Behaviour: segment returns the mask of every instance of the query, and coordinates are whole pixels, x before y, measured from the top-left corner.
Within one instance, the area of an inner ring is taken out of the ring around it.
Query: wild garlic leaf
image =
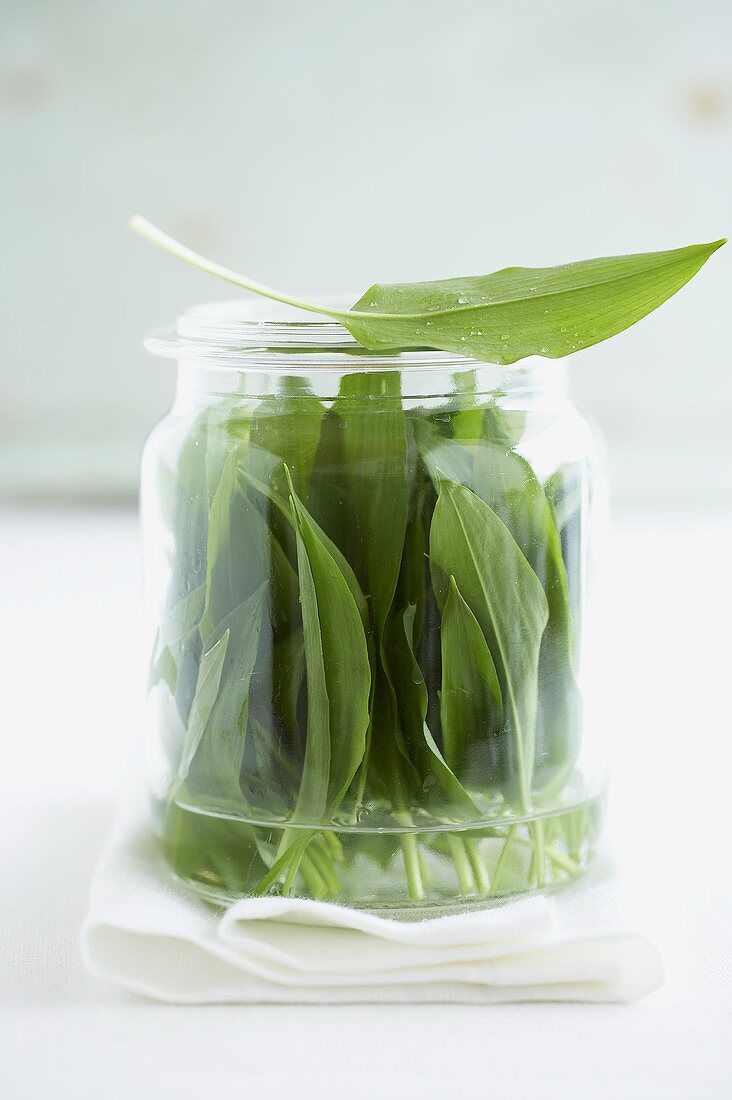
[[[435,484],[444,476],[469,488],[495,512],[509,530],[544,587],[549,609],[549,620],[542,640],[539,667],[536,753],[533,784],[540,788],[573,764],[578,746],[581,700],[574,672],[573,616],[563,548],[553,508],[528,461],[516,452],[482,438],[458,440],[439,436],[431,424],[424,422],[417,426],[416,433],[424,462]]]
[[[689,281],[724,241],[661,252],[601,258],[546,268],[507,268],[485,276],[451,279],[424,283],[374,284],[340,320],[357,340],[369,349],[430,347],[471,356],[479,360],[508,365],[531,354],[559,358],[614,336],[655,310]]]
[[[168,597],[168,607],[174,606],[197,585],[205,569],[207,534],[211,497],[204,464],[200,456],[207,451],[209,436],[214,433],[208,411],[196,419],[178,453],[176,468],[177,485],[174,504],[176,541],[172,564],[172,574]]]
[[[503,707],[501,690],[494,662],[480,626],[461,594],[453,576],[450,576],[448,595],[443,608],[441,637],[442,653],[442,686],[440,696],[443,742],[445,759],[452,770],[471,777],[471,781],[484,787],[500,780],[500,760],[503,750]]]
[[[223,619],[207,652],[211,652],[224,637],[228,638],[221,664],[218,688],[202,734],[197,723],[195,730],[197,743],[191,753],[187,784],[190,791],[211,802],[218,803],[221,798],[234,803],[243,801],[240,786],[240,773],[244,756],[249,703],[250,684],[258,653],[268,586],[264,582],[257,590]],[[199,683],[204,669],[203,657]],[[215,679],[211,675],[211,688]],[[206,701],[210,698],[207,688]]]
[[[341,551],[315,520],[312,514],[308,512],[310,527],[329,554],[335,561],[345,580],[357,606],[365,628],[368,622],[368,609],[366,600],[351,566]],[[272,502],[278,510],[294,527],[295,521],[289,504],[274,484],[275,478],[268,483],[257,478],[244,469],[243,477],[253,489]],[[285,465],[280,464],[287,484],[288,470]]]
[[[347,470],[346,503],[349,519],[350,561],[362,564],[361,586],[369,598],[378,635],[382,637],[387,615],[391,606],[400,569],[407,523],[409,499],[406,421],[402,407],[400,377],[395,373],[360,372],[346,375],[342,380],[334,407],[341,426],[342,459]]]
[[[161,682],[165,683],[171,695],[175,694],[178,676],[178,667],[172,652],[169,646],[160,645],[160,632],[157,633],[153,648],[153,655],[150,662],[147,687],[149,691]]]
[[[496,665],[504,706],[506,780],[507,796],[518,803],[524,812],[530,809],[535,740],[539,650],[548,615],[547,600],[540,582],[507,528],[490,507],[464,486],[442,479],[431,527],[430,554],[438,602],[444,607],[449,591],[449,578],[453,576],[465,601],[480,625]]]
[[[200,639],[198,633],[198,625],[203,612],[205,601],[205,584],[201,584],[181,599],[163,617],[154,642],[149,671],[148,687],[152,688],[162,680],[166,682],[171,693],[176,695],[180,676],[180,670],[193,649],[196,663],[200,653]],[[187,710],[182,716],[185,721]]]
[[[444,478],[470,487],[475,458],[476,444],[468,445],[465,440],[458,442],[438,432],[434,423],[426,419],[421,419],[414,422],[414,431],[421,458],[435,488],[439,492],[440,479]]]
[[[311,564],[300,533],[296,526],[298,551],[298,567],[303,618],[304,645],[308,694],[307,727],[304,759],[294,817],[296,821],[317,822],[324,819],[328,810],[331,769],[331,722],[324,649],[316,589]]]
[[[303,379],[286,375],[277,381],[277,393],[262,400],[252,415],[245,469],[275,490],[284,503],[284,508],[270,499],[260,511],[267,525],[270,554],[281,552],[294,567],[297,555],[295,538],[289,506],[285,466],[301,501],[307,502],[310,495],[310,483],[320,438],[321,423],[325,414],[325,407],[309,390]],[[274,591],[276,633],[278,640],[287,636],[300,626],[299,594],[297,585],[280,585]]]
[[[177,771],[178,781],[186,780],[190,766],[204,734],[218,693],[230,635],[228,629],[209,649],[202,654],[196,691],[190,711],[186,737]]]
[[[309,496],[310,482],[320,441],[321,424],[326,412],[324,405],[309,391],[301,378],[286,375],[279,381],[278,392],[272,397],[266,398],[259,404],[252,417],[249,441],[253,445],[287,465],[296,491],[300,499],[307,505]]]
[[[137,214],[130,221],[131,228],[185,262],[261,296],[337,320],[367,349],[431,348],[462,354],[484,361],[507,365],[531,354],[557,358],[592,345],[621,332],[657,308],[688,282],[725,240],[660,252],[598,258],[546,268],[506,268],[488,275],[416,283],[375,284],[347,311],[318,305],[277,290],[209,260],[170,237]]]
[[[297,609],[298,597],[297,577],[276,532],[251,497],[246,469],[255,448],[240,443],[232,449],[228,456],[212,502],[208,533],[205,608],[200,624],[201,636],[205,644],[226,614],[249,596],[265,581],[270,581],[268,596],[273,627],[278,637],[291,632],[293,609]]]
[[[542,584],[547,598],[549,617],[541,646],[539,665],[537,735],[534,782],[536,787],[543,787],[558,773],[573,765],[578,747],[581,701],[574,670],[575,646],[568,577],[554,510],[528,461],[518,454],[487,443],[477,449],[471,487],[495,512],[507,526]]]
[[[369,611],[368,650],[374,673],[372,680],[371,720],[359,786],[367,785],[372,749],[378,755],[385,741],[395,742],[406,759],[404,739],[397,717],[396,686],[384,651],[386,627],[401,567],[409,504],[406,421],[401,400],[401,383],[398,374],[357,371],[343,377],[333,406],[329,440],[331,447],[335,447],[342,467],[340,532],[344,551],[356,569],[359,582],[368,599]]]
[[[299,747],[301,740],[301,733],[298,714],[298,705],[305,674],[305,656],[303,630],[298,629],[275,645],[272,656],[273,671],[272,676],[272,701],[277,710],[290,743]]]
[[[301,784],[296,811],[298,820],[320,821],[341,802],[363,757],[368,724],[371,675],[366,639],[359,609],[341,570],[321,539],[306,509],[293,492],[291,500],[296,531],[308,697],[307,737]]]
[[[582,639],[583,607],[585,595],[584,576],[587,568],[585,527],[591,502],[583,464],[578,462],[560,466],[544,483],[543,488],[554,514],[569,582],[569,593],[575,653],[580,653]]]
[[[580,511],[583,505],[582,473],[579,462],[574,464],[562,464],[545,482],[544,488],[554,510],[557,528],[561,534],[568,524]]]
[[[247,498],[244,485],[239,474],[240,464],[246,461],[246,449],[236,445],[228,454],[212,501],[208,527],[205,606],[200,626],[201,635],[205,643],[225,616],[253,593],[266,578],[265,554],[268,534],[255,510]]]
[[[426,801],[434,812],[452,817],[457,816],[474,821],[479,815],[479,811],[437,745],[427,723],[428,695],[423,675],[414,652],[416,605],[412,604],[391,619],[388,630],[386,654],[399,705],[399,717],[409,756],[417,771],[423,791],[428,795]]]
[[[174,497],[168,504],[174,515],[175,542],[171,562],[171,577],[161,618],[161,628],[154,647],[150,681],[151,687],[163,675],[175,699],[175,705],[183,725],[187,723],[197,684],[202,645],[199,624],[204,611],[206,590],[205,582],[209,513],[214,489],[209,480],[212,470],[209,458],[219,448],[211,440],[224,434],[216,430],[211,411],[207,411],[196,417],[178,453]]]

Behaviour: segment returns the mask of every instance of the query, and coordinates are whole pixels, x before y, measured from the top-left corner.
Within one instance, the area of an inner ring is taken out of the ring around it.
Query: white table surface
[[[111,821],[115,794],[130,744],[140,729],[143,666],[138,533],[133,513],[90,510],[0,512],[0,699],[2,762],[0,777],[0,1093],[4,1099],[155,1100],[261,1095],[267,1098],[489,1096],[567,1100],[719,1098],[732,1094],[732,897],[729,813],[732,758],[732,646],[730,642],[732,523],[703,513],[616,519],[611,540],[607,646],[608,726],[612,732],[614,771],[609,832],[642,928],[660,945],[668,977],[663,990],[634,1006],[527,1005],[493,1006],[220,1007],[176,1008],[146,1002],[94,981],[81,969],[77,941],[90,875]]]

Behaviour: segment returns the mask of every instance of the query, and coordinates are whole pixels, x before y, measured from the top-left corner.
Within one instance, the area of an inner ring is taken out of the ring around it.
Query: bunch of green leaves
[[[583,578],[568,575],[556,507],[515,444],[520,425],[491,398],[470,392],[471,376],[440,408],[408,408],[402,398],[398,373],[360,370],[344,375],[334,401],[318,401],[303,379],[283,376],[278,394],[255,405],[230,401],[205,411],[180,449],[178,477],[163,476],[175,495],[169,511],[176,550],[152,666],[153,682],[164,684],[177,735],[167,747],[175,775],[167,801],[173,815],[182,807],[224,818],[286,824],[277,843],[263,844],[254,826],[241,857],[257,868],[258,888],[288,887],[308,873],[320,886],[337,880],[338,842],[323,830],[390,823],[403,829],[402,848],[410,890],[417,899],[425,890],[411,829],[427,825],[474,825],[504,810],[524,816],[572,771],[579,740],[572,593]],[[486,884],[467,842],[453,836],[450,851],[463,870]]]

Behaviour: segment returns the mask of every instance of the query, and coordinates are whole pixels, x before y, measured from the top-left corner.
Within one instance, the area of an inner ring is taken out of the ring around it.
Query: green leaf
[[[285,635],[297,626],[291,621],[297,612],[298,590],[295,572],[274,530],[250,498],[246,471],[255,449],[244,444],[234,446],[227,458],[212,502],[208,535],[205,609],[200,624],[201,636],[205,644],[224,617],[248,597],[265,581],[269,582],[269,598],[273,624],[278,635]]]
[[[367,641],[372,670],[371,720],[359,786],[366,790],[369,782],[372,755],[379,756],[387,743],[396,744],[406,760],[403,732],[398,721],[395,685],[384,651],[386,626],[401,568],[409,506],[407,426],[402,404],[399,374],[362,371],[343,376],[333,408],[332,441],[337,440],[339,460],[343,468],[341,519],[342,544],[348,558],[355,566],[360,584],[368,598],[370,627]],[[394,776],[395,785],[401,786],[408,779]]]
[[[188,789],[209,804],[217,802],[220,797],[241,803],[240,775],[244,753],[249,704],[250,684],[259,648],[267,588],[264,582],[250,597],[225,617],[202,657],[199,684],[204,705],[199,709],[206,723],[197,718],[193,727],[189,723],[188,742],[183,756],[189,762],[186,771]],[[213,652],[225,637],[228,641],[222,646],[223,654],[213,659]],[[215,685],[215,699],[210,702]]]
[[[377,632],[381,637],[392,602],[402,559],[409,503],[406,422],[402,407],[400,379],[397,373],[360,372],[346,375],[342,380],[334,408],[341,424],[342,459],[347,471],[347,507],[349,519],[350,560],[361,565],[360,584],[370,600]]]
[[[414,422],[414,431],[421,458],[437,492],[438,492],[441,476],[457,483],[470,486],[475,458],[476,445],[469,445],[465,440],[459,444],[455,441],[440,434],[433,423],[426,419],[421,419]]]
[[[403,348],[434,348],[474,357],[482,361],[509,364],[532,354],[557,358],[598,343],[624,330],[660,306],[689,281],[725,240],[660,252],[598,258],[546,268],[508,268],[486,275],[417,283],[375,284],[347,312],[300,300],[200,256],[137,215],[129,223],[134,230],[191,265],[265,297],[339,320],[365,348],[376,351]]]
[[[176,484],[174,505],[176,541],[172,564],[172,573],[167,602],[169,610],[198,585],[201,575],[205,570],[208,520],[212,494],[209,489],[206,466],[201,457],[209,449],[209,437],[213,432],[210,411],[208,410],[194,421],[181,442],[176,465]]]
[[[247,498],[244,486],[239,475],[239,464],[246,459],[246,447],[235,445],[228,454],[212,501],[208,529],[205,607],[200,626],[201,635],[205,644],[219,623],[235,608],[252,594],[266,580],[265,557],[268,534],[254,508]]]
[[[545,491],[554,509],[556,524],[560,534],[567,526],[581,511],[583,504],[582,472],[579,464],[562,464],[545,482]]]
[[[259,497],[259,509],[266,524],[271,559],[282,554],[294,568],[297,558],[295,538],[288,502],[288,490],[285,467],[300,499],[304,502],[309,500],[311,479],[320,439],[321,425],[325,412],[323,404],[312,395],[305,380],[298,376],[285,375],[277,380],[277,393],[260,401],[252,415],[246,455],[240,470],[267,486],[271,491],[263,508]],[[276,585],[273,593],[274,615],[278,640],[286,637],[299,628],[301,620],[298,587],[287,582]],[[272,560],[272,573],[281,578],[281,568]]]
[[[301,784],[295,815],[301,821],[321,822],[342,800],[363,757],[368,724],[371,672],[363,624],[357,604],[336,559],[326,546],[306,509],[293,492],[291,500],[296,531],[308,697],[307,737]]]
[[[473,821],[479,816],[479,811],[437,745],[427,723],[428,695],[423,675],[414,652],[416,606],[412,604],[391,619],[387,637],[386,658],[399,705],[399,718],[410,757],[415,767],[428,803],[439,816],[454,818],[458,815]],[[436,802],[435,795],[438,790],[443,798]]]
[[[191,763],[203,738],[212,710],[217,698],[230,635],[228,628],[219,639],[206,651],[202,654],[197,685],[190,712],[186,738],[177,771],[177,778],[182,781],[187,778]]]
[[[307,504],[314,464],[320,441],[321,424],[326,412],[325,407],[309,390],[304,380],[297,376],[285,376],[280,380],[277,394],[260,402],[252,416],[250,436],[250,443],[287,465],[296,491],[300,499]],[[250,469],[255,472],[254,465],[250,460]]]
[[[300,745],[300,726],[298,712],[298,705],[305,674],[305,656],[303,630],[299,629],[274,646],[273,653],[272,700],[279,714],[285,731],[292,744]]]
[[[495,783],[500,774],[500,763],[503,747],[500,741],[503,724],[503,708],[501,691],[495,666],[483,633],[475,617],[460,593],[455,578],[451,575],[448,595],[443,608],[441,637],[442,651],[442,688],[440,696],[444,752],[447,763],[456,773],[484,786]]]
[[[368,609],[366,600],[353,569],[341,551],[315,520],[312,514],[308,513],[310,526],[324,547],[336,562],[346,582],[359,610],[364,626],[368,625]],[[272,502],[294,528],[295,523],[291,508],[276,486],[259,479],[245,469],[242,476],[255,490]],[[287,467],[280,464],[286,479],[288,472]]]
[[[166,481],[167,488],[158,482],[158,487],[168,499],[164,504],[166,511],[172,514],[175,542],[170,564],[171,576],[160,620],[161,627],[154,645],[150,674],[150,688],[163,678],[176,699],[175,703],[182,722],[186,723],[196,688],[202,645],[198,627],[204,610],[206,588],[200,578],[205,575],[210,505],[214,494],[211,481],[214,477],[214,453],[218,456],[218,478],[225,458],[220,454],[219,441],[224,437],[211,409],[207,410],[187,425],[178,449],[174,486]]]
[[[160,635],[158,631],[153,649],[153,655],[151,659],[148,678],[148,691],[161,682],[165,682],[171,694],[175,693],[178,677],[178,668],[170,647],[160,645],[159,639]]]
[[[579,652],[583,614],[584,585],[586,566],[586,540],[584,530],[588,513],[591,508],[590,487],[581,463],[563,465],[544,483],[544,490],[552,508],[561,543],[562,555],[567,571],[575,652]]]
[[[449,577],[454,577],[464,599],[477,620],[488,643],[498,674],[503,699],[506,736],[506,795],[518,801],[523,811],[530,810],[536,719],[538,664],[541,640],[548,617],[548,605],[541,583],[507,528],[490,507],[464,486],[443,479],[431,526],[430,549],[436,593],[443,608],[449,591]]]
[[[658,307],[688,282],[724,240],[663,252],[602,258],[545,268],[507,268],[489,275],[412,284],[374,284],[346,315],[339,318],[358,341],[372,350],[426,346],[467,355],[483,361],[508,364],[530,355],[558,358],[600,342],[628,328]]]
[[[573,764],[579,743],[581,702],[574,672],[575,649],[569,587],[561,540],[554,511],[530,464],[520,455],[489,444],[485,444],[476,451],[471,487],[494,511],[508,528],[541,582],[547,598],[549,617],[541,645],[539,664],[537,734],[534,774],[534,785],[541,788],[559,773],[564,772]]]
[[[205,584],[201,584],[181,599],[163,615],[156,636],[151,657],[148,687],[152,687],[161,680],[165,681],[172,693],[176,694],[179,686],[180,672],[192,650],[197,667],[200,651],[200,640],[198,628],[205,604]],[[186,719],[191,700],[189,698],[182,718]]]
[[[303,613],[304,647],[307,676],[308,704],[306,742],[302,773],[294,816],[295,821],[319,822],[325,819],[329,805],[329,796],[331,784],[331,720],[324,649],[316,587],[309,558],[298,529],[298,559],[301,599]]]
[[[544,587],[549,609],[549,621],[542,641],[539,666],[537,735],[534,774],[535,786],[542,787],[574,762],[579,741],[581,702],[574,672],[574,623],[564,551],[553,508],[529,463],[517,453],[483,439],[462,444],[439,436],[424,422],[416,428],[423,458],[433,480],[438,484],[441,474],[469,488],[495,512],[511,533]]]

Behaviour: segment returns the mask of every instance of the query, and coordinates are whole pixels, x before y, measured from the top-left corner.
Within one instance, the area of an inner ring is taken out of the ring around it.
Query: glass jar
[[[598,508],[597,445],[591,428],[568,398],[563,364],[537,358],[505,368],[434,351],[367,353],[336,323],[267,303],[227,302],[197,307],[147,341],[148,350],[179,361],[175,408],[151,434],[143,459],[142,507],[148,589],[155,630],[149,687],[154,815],[164,855],[177,876],[214,903],[276,892],[383,910],[447,911],[568,882],[588,865],[598,838],[603,793],[602,774],[583,714],[590,553]]]

